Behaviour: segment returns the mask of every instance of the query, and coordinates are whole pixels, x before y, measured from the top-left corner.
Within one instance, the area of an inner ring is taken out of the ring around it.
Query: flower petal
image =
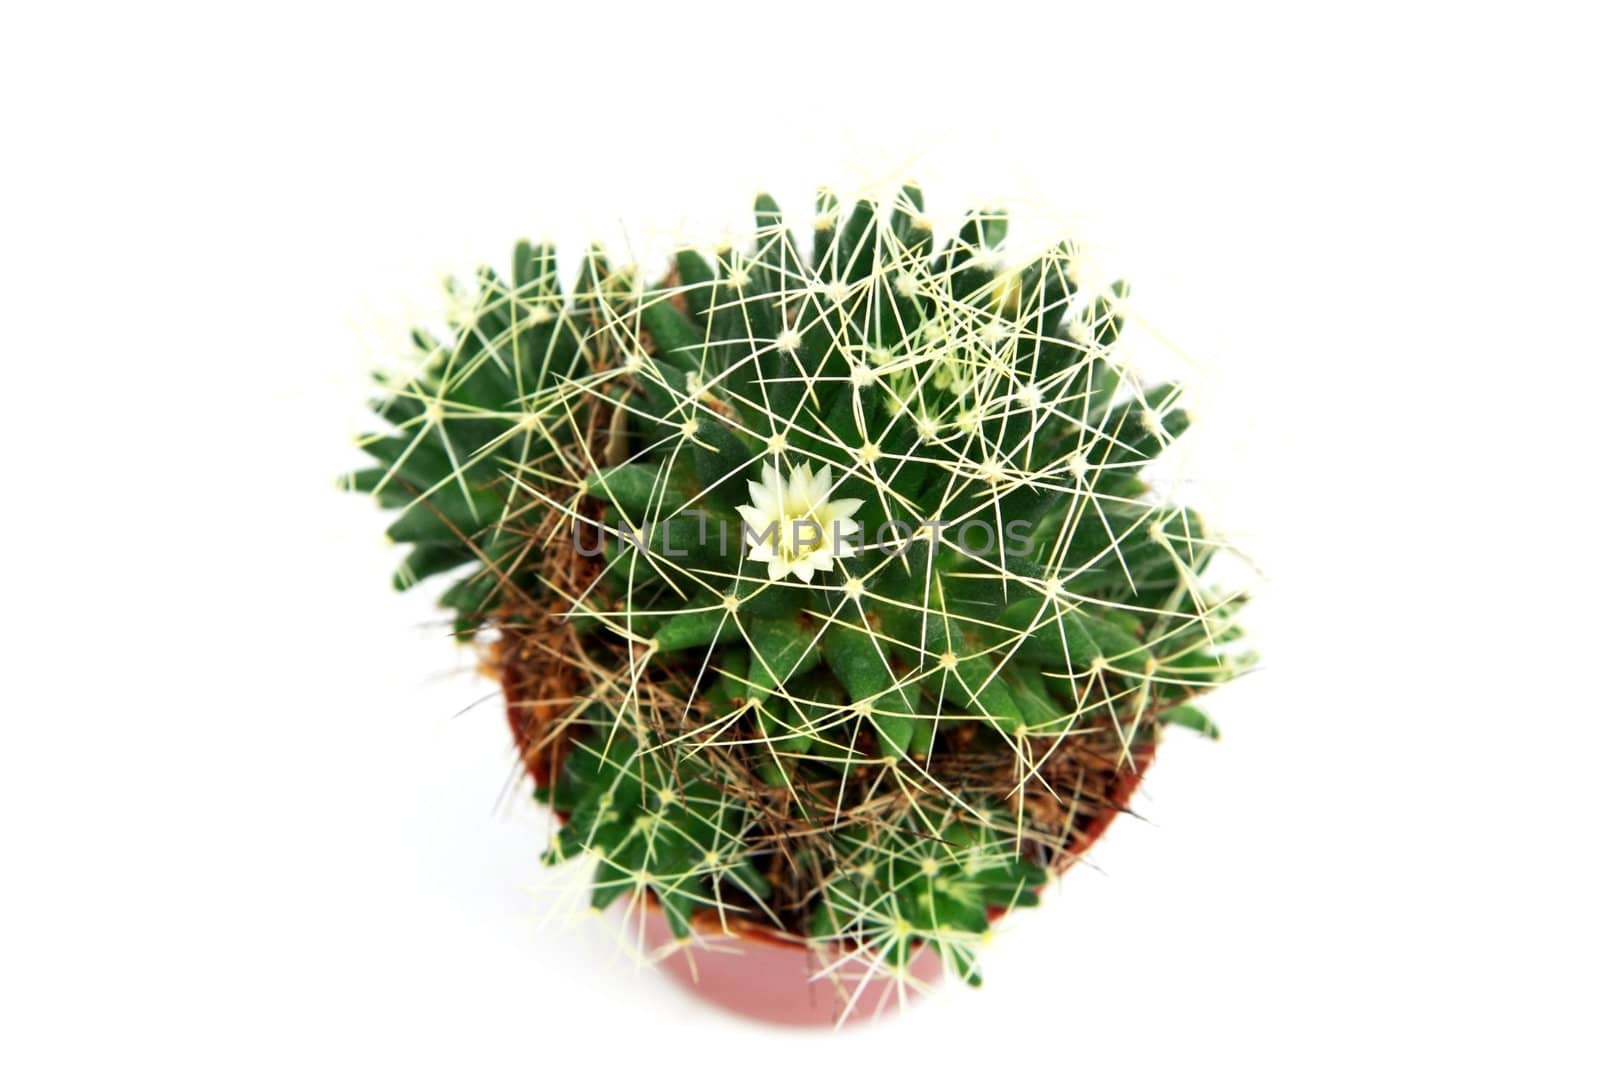
[[[842,498],[831,502],[829,506],[833,514],[841,518],[846,518],[854,514],[862,505],[863,501],[857,498]]]
[[[753,535],[757,535],[772,523],[767,512],[758,505],[740,505],[735,509]]]
[[[832,480],[832,467],[824,465],[812,480],[813,500],[820,500],[826,498],[831,492],[833,487]]]

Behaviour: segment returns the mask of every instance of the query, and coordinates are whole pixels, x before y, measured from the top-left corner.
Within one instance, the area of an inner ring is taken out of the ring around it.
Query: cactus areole
[[[804,241],[767,196],[756,199],[754,238],[736,247],[679,250],[670,271],[647,278],[592,249],[564,289],[552,247],[518,243],[508,274],[482,269],[440,337],[417,330],[418,363],[403,375],[380,377],[383,431],[360,442],[374,463],[348,480],[397,512],[389,536],[411,548],[395,579],[400,588],[438,576],[459,637],[477,641],[506,692],[513,733],[536,795],[561,817],[546,860],[592,859],[594,906],[647,903],[684,943],[712,931],[763,935],[867,963],[874,976],[906,976],[917,953],[936,953],[946,970],[977,984],[976,952],[997,914],[1028,905],[1124,807],[1167,723],[1216,733],[1192,701],[1239,672],[1232,615],[1243,598],[1212,587],[1204,574],[1218,547],[1195,513],[1147,486],[1144,469],[1188,424],[1174,384],[1143,385],[1116,349],[1125,325],[1125,286],[1094,284],[1071,243],[1017,264],[1003,259],[1004,214],[974,212],[948,241],[936,241],[917,187],[844,206],[825,193]]]

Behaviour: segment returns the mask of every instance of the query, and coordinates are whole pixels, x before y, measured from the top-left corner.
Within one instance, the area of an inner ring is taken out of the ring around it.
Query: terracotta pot
[[[941,980],[944,968],[937,952],[925,947],[914,952],[909,963],[909,981],[902,982],[873,968],[869,962],[840,954],[819,955],[802,942],[751,923],[723,929],[714,916],[696,917],[693,943],[676,947],[676,939],[660,909],[645,896],[642,907],[633,906],[625,922],[642,924],[642,946],[662,969],[701,998],[728,1011],[773,1024],[796,1026],[830,1026],[874,1017],[916,997]],[[1107,808],[1083,828],[1067,851],[1079,855],[1092,846],[1131,799],[1153,759],[1154,745],[1136,751],[1134,766],[1119,778]],[[527,724],[507,693],[507,716],[520,751],[526,752]],[[548,784],[553,767],[548,759],[525,759],[525,769],[538,785]],[[991,909],[991,921],[1004,914],[1004,909]]]
[[[714,922],[697,927],[693,944],[674,948],[675,937],[658,907],[648,906],[627,921],[642,922],[644,945],[666,973],[702,999],[730,1012],[768,1023],[791,1026],[827,1026],[873,1018],[919,995],[942,978],[943,966],[936,951],[923,947],[911,956],[908,981],[901,982],[866,962],[837,953],[822,955],[757,928],[725,932]]]

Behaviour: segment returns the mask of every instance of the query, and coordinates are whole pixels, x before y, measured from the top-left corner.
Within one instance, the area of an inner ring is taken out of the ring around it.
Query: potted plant
[[[1210,590],[1203,575],[1217,548],[1194,513],[1151,492],[1140,472],[1187,424],[1174,384],[1144,387],[1116,356],[1126,288],[1090,285],[1074,246],[1064,243],[1020,265],[1003,261],[1004,214],[974,212],[949,242],[937,243],[915,186],[883,201],[820,198],[808,255],[770,197],[757,198],[752,243],[678,252],[666,276],[649,278],[590,249],[570,293],[562,290],[553,247],[518,243],[509,274],[480,270],[443,337],[417,330],[415,370],[380,378],[386,430],[360,442],[375,464],[348,482],[398,512],[388,534],[411,548],[395,579],[400,588],[446,573],[457,637],[482,642],[534,791],[561,819],[547,860],[592,859],[596,908],[622,901],[649,945],[711,997],[762,1017],[801,1022],[858,1014],[946,971],[977,984],[976,951],[998,914],[1030,905],[1127,804],[1168,723],[1215,733],[1192,701],[1239,671],[1232,615],[1242,598]]]

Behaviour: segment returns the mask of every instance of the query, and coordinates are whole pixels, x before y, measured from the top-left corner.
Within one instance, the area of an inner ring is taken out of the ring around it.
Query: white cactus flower
[[[863,502],[857,499],[830,500],[833,473],[825,466],[814,476],[808,464],[798,465],[785,480],[775,464],[763,464],[760,482],[748,482],[752,502],[737,509],[744,523],[748,559],[767,564],[769,578],[776,581],[791,574],[809,584],[817,571],[832,571],[835,558],[846,558],[855,554],[855,546],[846,540],[859,530],[859,524],[851,517]]]

